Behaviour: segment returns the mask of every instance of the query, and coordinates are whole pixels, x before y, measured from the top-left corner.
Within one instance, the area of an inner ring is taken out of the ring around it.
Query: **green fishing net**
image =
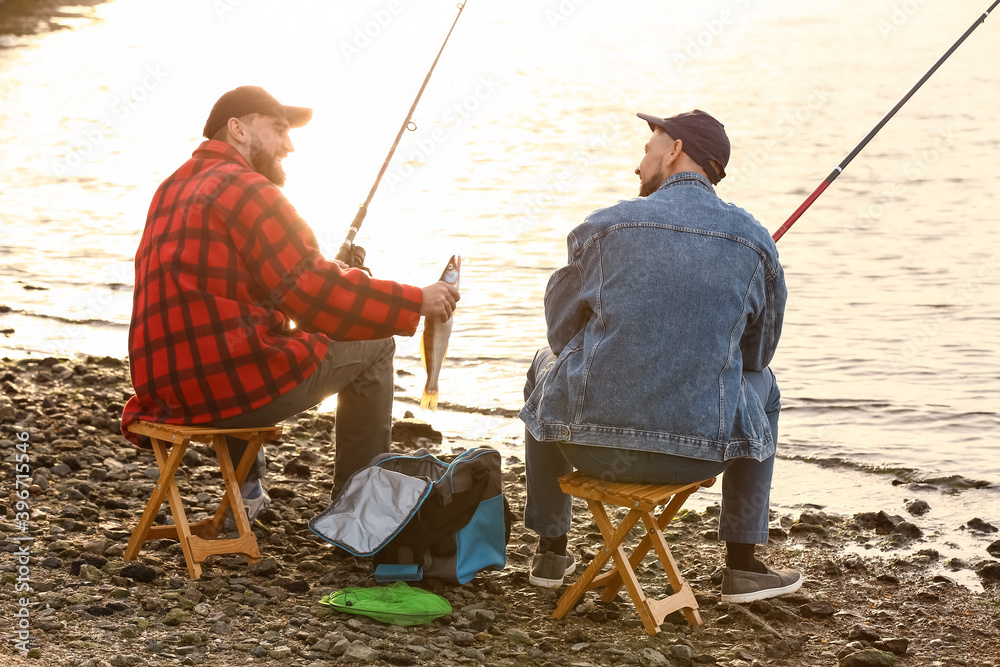
[[[331,607],[341,612],[364,615],[389,624],[404,626],[423,624],[450,613],[452,608],[449,602],[443,597],[418,588],[412,588],[402,581],[397,581],[391,585],[366,588],[346,588],[320,598],[320,603]]]

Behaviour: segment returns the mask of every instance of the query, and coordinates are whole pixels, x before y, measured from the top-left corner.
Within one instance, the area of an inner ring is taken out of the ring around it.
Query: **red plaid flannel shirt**
[[[237,150],[223,141],[206,141],[197,148],[191,159],[160,185],[153,199],[137,253],[133,312],[129,336],[130,370],[135,393],[125,407],[121,424],[124,436],[141,447],[143,439],[127,431],[127,424],[141,420],[169,423],[204,424],[238,415],[263,406],[292,389],[313,373],[327,351],[330,340],[366,340],[416,332],[423,298],[421,288],[372,278],[359,269],[343,270],[322,257],[314,234],[277,187],[251,168]]]

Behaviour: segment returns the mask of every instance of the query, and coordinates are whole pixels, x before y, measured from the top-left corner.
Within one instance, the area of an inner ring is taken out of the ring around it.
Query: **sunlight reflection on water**
[[[442,398],[467,406],[518,407],[525,368],[544,337],[541,298],[548,275],[565,261],[565,234],[592,210],[636,194],[635,167],[648,131],[633,112],[672,113],[698,105],[724,119],[735,148],[721,197],[743,205],[773,230],[982,9],[972,0],[921,7],[895,27],[891,2],[799,3],[707,2],[650,28],[645,18],[661,12],[654,2],[584,4],[565,17],[555,3],[517,2],[469,4],[416,113],[417,132],[406,134],[360,235],[376,275],[419,284],[434,281],[448,255],[463,254],[463,297],[442,382]],[[0,302],[16,309],[0,319],[17,333],[4,342],[15,353],[86,352],[124,356],[132,259],[152,191],[195,149],[208,110],[222,91],[248,82],[263,85],[284,102],[315,107],[314,121],[292,134],[298,150],[285,163],[290,178],[286,192],[332,254],[369,187],[455,12],[453,5],[416,0],[386,20],[383,3],[282,3],[244,2],[220,18],[209,2],[150,0],[142,5],[120,0],[96,8],[97,22],[74,30],[18,40],[0,59],[0,136],[6,197]],[[995,447],[1000,391],[998,186],[1000,131],[991,116],[1000,103],[996,74],[1000,26],[987,21],[907,106],[780,243],[791,293],[783,341],[774,365],[784,392],[783,449],[788,454],[914,468],[932,474],[959,474],[1000,483]],[[399,378],[409,397],[420,395],[416,337],[398,340],[397,367],[415,374]],[[110,322],[85,329],[40,318],[37,314]],[[358,29],[376,33],[359,48]]]

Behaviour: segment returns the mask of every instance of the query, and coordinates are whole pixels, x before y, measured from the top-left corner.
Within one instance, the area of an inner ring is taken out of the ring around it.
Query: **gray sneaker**
[[[773,570],[769,568],[767,573],[762,573],[723,568],[722,591],[722,602],[731,603],[744,603],[784,595],[797,591],[802,586],[803,578],[798,571],[790,569],[783,569]]]
[[[533,556],[529,581],[531,585],[548,588],[558,588],[563,585],[565,576],[575,573],[576,567],[576,560],[574,554],[567,549],[566,555],[557,555],[553,552],[537,553]]]

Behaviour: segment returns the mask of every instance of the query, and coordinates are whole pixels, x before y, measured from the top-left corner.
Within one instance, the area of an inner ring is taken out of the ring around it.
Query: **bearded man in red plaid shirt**
[[[286,182],[281,160],[294,150],[288,131],[310,121],[312,109],[284,106],[260,87],[244,86],[225,93],[214,106],[204,128],[205,140],[179,169],[161,184],[154,196],[137,253],[133,312],[129,336],[130,370],[135,393],[124,408],[122,433],[137,446],[150,444],[126,429],[129,423],[140,421],[239,428],[271,425],[312,407],[337,392],[335,496],[349,475],[389,448],[393,389],[393,334],[414,335],[421,316],[449,319],[460,297],[457,288],[442,281],[422,288],[369,277],[364,271],[322,256],[315,234],[278,189]],[[251,519],[270,502],[263,485],[263,448],[241,491]],[[230,449],[235,461],[242,457],[246,442],[230,439]],[[365,253],[356,247],[354,262],[360,265]]]

